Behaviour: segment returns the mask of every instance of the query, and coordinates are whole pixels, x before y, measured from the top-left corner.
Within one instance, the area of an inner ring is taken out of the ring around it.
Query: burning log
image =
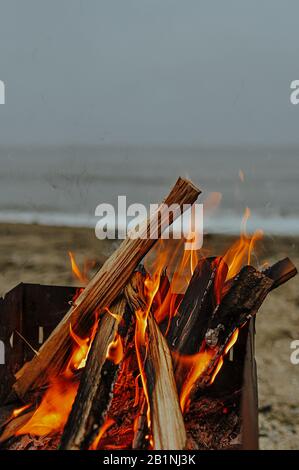
[[[183,212],[187,204],[193,204],[200,193],[199,189],[186,179],[180,177],[163,203],[169,207],[175,205],[180,209],[170,213],[164,210],[162,205],[158,208],[157,213],[153,215],[143,224],[141,237],[135,238],[127,238],[107,261],[86,287],[64,318],[39,350],[39,355],[35,357],[18,371],[13,389],[19,397],[23,397],[31,389],[36,388],[46,382],[50,371],[52,376],[59,374],[65,359],[70,349],[69,327],[71,323],[76,332],[85,327],[83,323],[88,320],[96,309],[100,311],[108,305],[111,305],[129,280],[134,270],[140,261],[153,245],[157,241],[149,236],[152,230],[159,235],[162,229]]]
[[[91,349],[77,395],[62,438],[60,448],[69,450],[82,449],[88,449],[104,425],[112,396],[113,388],[119,369],[119,362],[115,365],[108,356],[103,364],[103,361],[109,342],[113,340],[116,331],[112,331],[107,338],[106,331],[101,324]],[[183,419],[179,404],[175,382],[173,374],[171,356],[166,341],[150,312],[147,321],[148,336],[144,368],[146,379],[146,391],[149,404],[151,426],[154,444],[156,449],[184,449],[186,441],[186,436]],[[146,310],[146,300],[144,294],[144,273],[140,272],[134,273],[131,281],[125,289],[125,296],[130,307],[133,311]],[[146,404],[143,404],[141,413],[142,431],[137,441],[144,439],[147,428],[146,423]],[[117,316],[122,316],[126,305],[119,303],[112,311],[113,319]],[[127,335],[130,317],[129,315],[124,327],[120,322],[119,333],[123,338]],[[107,331],[113,330],[110,325]]]
[[[287,258],[277,263],[262,273],[249,266],[244,267],[236,277],[224,284],[227,273],[227,267],[221,259],[214,259],[210,258],[199,262],[171,327],[167,338],[171,348],[174,352],[173,358],[176,381],[180,393],[183,386],[185,395],[181,398],[181,406],[185,405],[186,395],[193,394],[199,388],[205,388],[212,383],[222,364],[222,357],[226,354],[237,338],[238,330],[251,318],[256,314],[267,294],[272,290],[296,275],[297,271],[292,262]],[[182,356],[195,358],[198,352],[198,361],[205,361],[203,369],[196,372],[196,363],[187,372]]]
[[[154,448],[157,450],[181,450],[185,448],[187,439],[182,414],[179,403],[176,385],[173,372],[171,355],[166,341],[152,315],[148,315],[148,341],[147,356],[145,364],[145,371],[150,412],[150,420],[152,429]]]
[[[111,308],[110,315],[105,315],[102,320],[90,351],[75,401],[61,440],[60,448],[68,450],[89,449],[104,423],[111,402],[114,385],[120,368],[122,357],[114,358],[108,351],[117,334],[124,345],[127,341],[130,323],[134,326],[132,320],[132,307],[140,308],[145,306],[142,294],[143,282],[142,274],[136,271],[125,289],[124,294]]]
[[[172,349],[181,354],[195,354],[198,350],[203,341],[207,325],[216,306],[217,291],[221,291],[227,272],[227,265],[219,258],[209,258],[200,260],[194,272],[186,292],[180,305],[176,316],[173,320],[167,338],[168,343]]]
[[[256,314],[268,293],[274,288],[285,282],[298,272],[290,260],[286,259],[270,267],[265,273],[261,273],[251,266],[245,266],[234,279],[228,292],[216,308],[210,321],[205,336],[205,348],[210,354],[210,358],[205,367],[196,381],[194,391],[199,388],[204,388],[213,382],[215,376],[222,364],[222,358],[236,341],[239,329]]]
[[[20,428],[22,428],[25,423],[29,421],[29,419],[33,416],[34,412],[35,411],[29,410],[31,411],[26,411],[26,412],[16,416],[3,425],[4,430],[0,437],[0,444],[1,444],[9,439],[15,435]]]
[[[280,286],[289,280],[297,274],[297,270],[291,260],[287,257],[276,263],[262,272],[265,274],[265,275],[274,281],[272,285],[271,290],[272,290]]]
[[[147,430],[148,432],[147,423],[147,402],[145,396],[143,396],[142,404],[140,410],[140,412],[135,425],[134,436],[132,444],[132,448],[137,450],[141,450],[146,448],[146,446],[145,439]]]
[[[99,328],[92,345],[80,383],[76,398],[62,436],[60,447],[62,449],[74,450],[82,448],[88,448],[94,438],[90,438],[90,434],[97,434],[99,429],[104,423],[106,413],[112,398],[113,385],[117,377],[121,357],[114,360],[108,356],[108,350],[115,340],[116,334],[119,339],[125,340],[131,316],[128,312],[125,315],[126,305],[126,299],[122,296],[111,308],[110,315],[105,315],[100,323]]]

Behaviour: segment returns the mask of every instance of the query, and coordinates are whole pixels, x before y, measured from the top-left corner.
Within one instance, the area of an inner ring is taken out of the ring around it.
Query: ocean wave
[[[77,213],[47,212],[47,213],[23,211],[8,211],[2,210],[0,213],[0,223],[10,223],[35,224],[52,226],[79,227],[94,228],[99,218],[91,214]],[[299,220],[298,216],[279,216],[263,217],[257,214],[253,214],[247,222],[246,230],[249,234],[260,228],[265,234],[288,235],[299,235]],[[227,213],[219,211],[215,216],[204,217],[204,233],[239,234],[241,227],[242,214]],[[112,219],[109,226],[113,227]]]

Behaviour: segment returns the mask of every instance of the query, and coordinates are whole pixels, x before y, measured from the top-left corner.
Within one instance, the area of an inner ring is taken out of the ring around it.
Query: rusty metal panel
[[[21,334],[36,351],[47,338],[62,318],[69,308],[69,303],[73,298],[78,288],[73,287],[55,286],[50,286],[35,284],[19,284],[2,299],[0,299],[0,341],[4,344],[5,356],[5,363],[0,365],[0,404],[5,399],[9,392],[14,379],[14,374],[27,360],[31,359],[34,353],[26,343],[17,333]]]
[[[247,348],[244,367],[244,380],[242,398],[242,448],[245,450],[258,450],[259,446],[259,435],[258,412],[258,392],[257,371],[255,357],[255,321],[253,318],[250,323],[247,341]]]

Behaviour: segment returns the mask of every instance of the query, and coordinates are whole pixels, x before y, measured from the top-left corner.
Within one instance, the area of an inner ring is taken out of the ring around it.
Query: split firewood
[[[63,433],[60,448],[69,450],[88,449],[91,445],[103,426],[110,406],[113,394],[113,388],[117,378],[123,356],[114,358],[109,353],[109,348],[117,336],[123,348],[127,342],[130,330],[134,327],[135,323],[131,321],[135,308],[145,308],[145,302],[143,293],[144,285],[144,275],[137,270],[132,277],[119,301],[112,305],[109,316],[104,316],[92,345],[74,404]]]
[[[11,419],[4,427],[4,429],[0,437],[0,444],[1,444],[14,436],[17,432],[20,429],[30,420],[33,415],[35,411],[36,410],[30,410]]]
[[[221,258],[206,258],[199,261],[187,289],[176,315],[173,320],[167,336],[168,343],[171,349],[183,355],[190,354],[194,354],[198,352],[206,331],[206,327],[216,306],[217,291],[221,291],[228,270],[227,265],[223,262]]]
[[[97,434],[99,429],[105,421],[106,413],[112,398],[113,386],[117,377],[119,369],[119,360],[107,357],[109,345],[113,344],[117,335],[118,341],[123,341],[127,333],[131,315],[125,312],[127,304],[125,297],[122,296],[111,308],[110,313],[111,314],[103,317],[93,342],[89,353],[84,371],[81,378],[79,388],[66,425],[65,426],[60,446],[61,449],[76,450],[89,447],[85,442],[93,431]]]
[[[180,360],[181,356],[192,355],[198,353],[203,342],[210,319],[218,301],[218,303],[221,296],[221,292],[228,270],[227,266],[221,258],[206,258],[199,261],[178,310],[177,314],[172,321],[167,340],[171,350],[174,351],[173,358],[173,364],[177,386],[179,393],[186,377],[186,369]]]
[[[150,310],[144,320],[144,324],[140,327],[146,329],[145,333],[146,337],[145,343],[136,344],[139,340],[135,337],[136,348],[140,350],[141,361],[140,370],[141,376],[144,376],[144,391],[145,397],[142,403],[139,416],[137,423],[137,427],[133,441],[132,448],[142,448],[146,447],[145,439],[146,435],[151,433],[153,442],[154,449],[159,450],[184,449],[186,444],[186,437],[185,428],[179,402],[173,371],[171,354],[168,347],[167,342],[156,322]],[[140,298],[144,297],[144,303],[143,312],[146,307],[146,300],[144,290],[144,281],[145,271],[136,278],[137,283],[136,286],[136,296],[130,295],[130,301],[131,307],[137,312],[140,308]],[[149,412],[150,430],[148,426],[148,411]],[[137,329],[135,335],[142,333]]]
[[[71,341],[69,334],[70,322],[75,330],[84,335],[82,329],[84,324],[93,314],[97,308],[100,312],[107,306],[111,305],[126,285],[138,264],[154,244],[157,238],[168,225],[186,209],[188,204],[193,204],[200,193],[199,189],[186,179],[179,178],[162,205],[157,210],[140,228],[138,238],[127,238],[106,262],[85,288],[62,320],[39,350],[39,354],[21,368],[16,375],[16,381],[13,388],[19,397],[23,397],[31,389],[37,388],[48,380],[49,374],[53,377],[61,371],[66,357],[70,351]],[[174,207],[174,211],[165,210],[166,205],[169,208]],[[154,233],[157,237],[149,236]]]
[[[184,450],[187,440],[184,423],[178,397],[175,379],[174,378],[171,355],[165,338],[162,334],[156,322],[150,313],[147,320],[148,334],[148,342],[146,354],[145,370],[147,389],[150,411],[150,418],[154,450]]]

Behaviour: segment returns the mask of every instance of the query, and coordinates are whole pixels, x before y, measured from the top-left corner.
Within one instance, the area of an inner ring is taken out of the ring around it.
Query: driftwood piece
[[[150,406],[150,416],[154,450],[181,450],[185,448],[186,442],[186,436],[185,427],[179,403],[176,386],[174,378],[171,355],[166,341],[152,315],[148,315],[148,344],[145,365],[145,370],[147,385],[147,390]]]
[[[38,357],[34,357],[30,362],[26,363],[16,375],[16,381],[13,388],[19,397],[23,397],[29,389],[38,387],[47,381],[49,374],[53,377],[59,373],[70,349],[71,341],[69,335],[69,327],[71,322],[74,329],[79,331],[83,324],[93,313],[97,309],[101,310],[105,307],[111,305],[129,280],[135,268],[156,241],[155,237],[150,237],[150,233],[155,233],[158,237],[165,228],[186,209],[188,204],[193,204],[201,191],[188,180],[179,178],[162,205],[157,210],[142,226],[138,238],[127,238],[107,261],[86,287],[69,311],[40,349]],[[176,205],[177,210],[168,212],[164,207]]]

